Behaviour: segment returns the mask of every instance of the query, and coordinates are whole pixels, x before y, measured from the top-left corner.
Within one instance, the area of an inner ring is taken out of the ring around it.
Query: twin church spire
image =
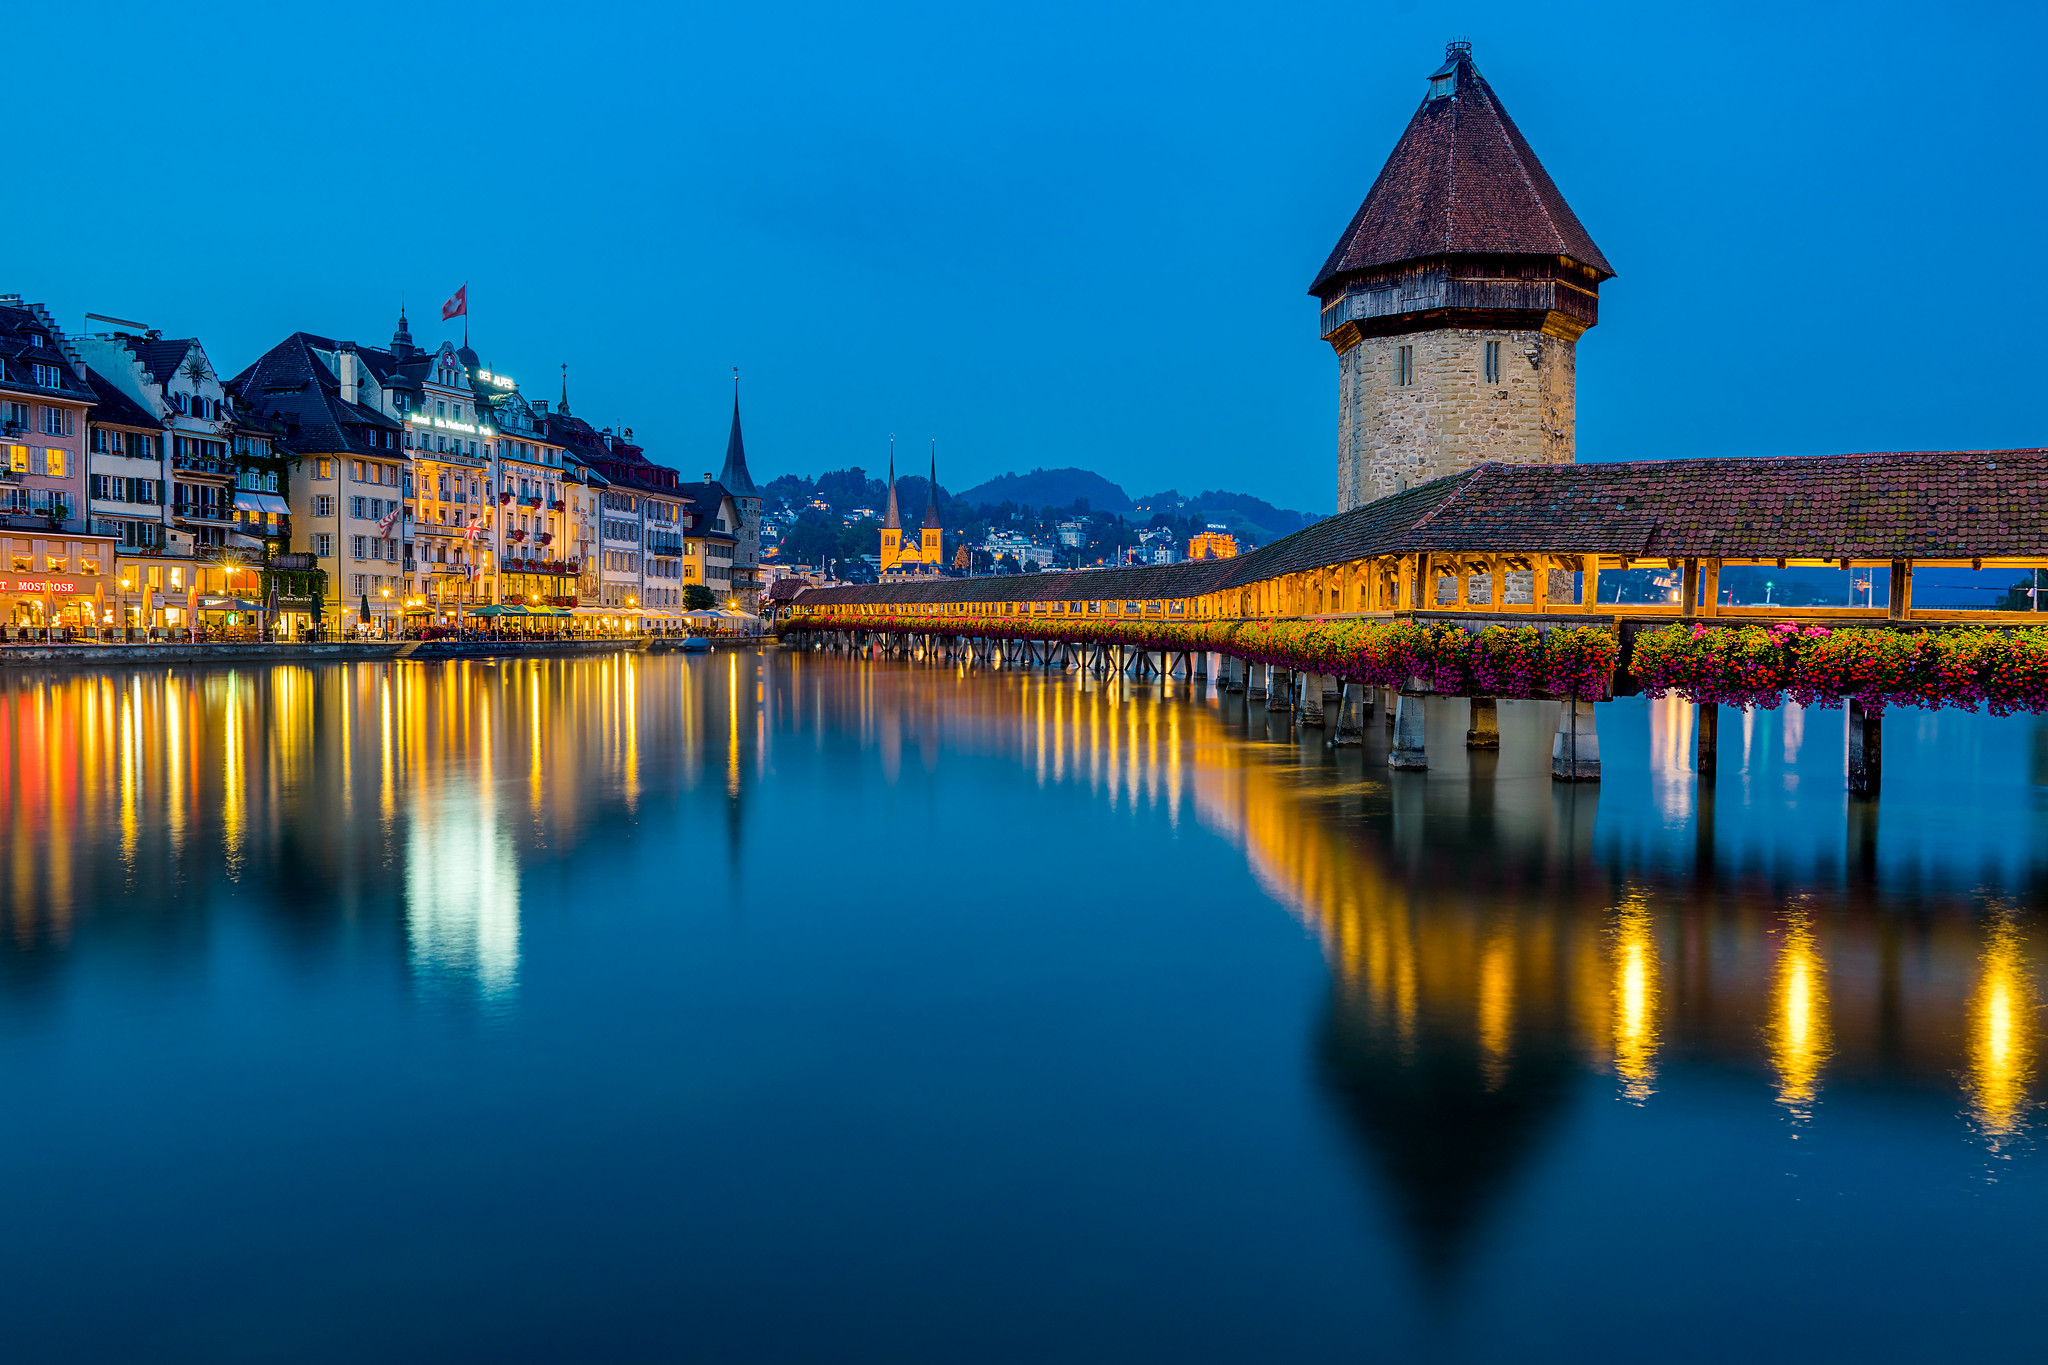
[[[895,438],[890,439],[886,510],[881,531],[881,572],[885,575],[937,575],[942,569],[943,531],[939,509],[936,473],[936,438],[932,442],[927,504],[922,518],[917,544],[903,544],[903,525],[895,469]]]

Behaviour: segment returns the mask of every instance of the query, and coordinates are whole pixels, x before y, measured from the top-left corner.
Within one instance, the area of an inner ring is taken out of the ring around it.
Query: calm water
[[[1459,703],[1431,713],[1436,770],[1389,777],[1377,720],[1364,750],[1333,754],[1241,701],[1080,678],[750,655],[0,677],[0,1170],[0,1345],[8,1360],[1902,1360],[2039,1353],[2048,1234],[2040,1123],[2048,736],[2037,722],[1898,713],[1888,722],[1885,799],[1873,812],[1845,800],[1841,712],[1723,715],[1723,771],[1710,798],[1695,790],[1685,709],[1634,701],[1603,708],[1604,784],[1554,787],[1543,707],[1503,705],[1501,754],[1466,756]]]

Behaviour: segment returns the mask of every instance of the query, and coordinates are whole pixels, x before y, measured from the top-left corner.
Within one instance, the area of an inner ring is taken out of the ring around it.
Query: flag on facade
[[[389,510],[378,523],[380,536],[388,536],[402,509],[402,505],[394,502]]]
[[[466,284],[460,288],[443,304],[441,316],[444,321],[467,315]]]

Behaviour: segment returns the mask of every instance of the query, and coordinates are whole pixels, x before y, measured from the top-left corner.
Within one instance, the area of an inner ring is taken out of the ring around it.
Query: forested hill
[[[1250,544],[1266,544],[1310,525],[1323,515],[1280,508],[1252,495],[1214,489],[1186,496],[1173,489],[1133,499],[1118,485],[1089,470],[1067,468],[1006,474],[953,494],[941,488],[941,515],[948,528],[961,527],[998,508],[1063,510],[1076,507],[1100,515],[1121,517],[1140,527],[1157,518],[1219,524]],[[780,502],[798,510],[817,498],[843,517],[861,506],[879,511],[886,505],[887,483],[859,468],[827,472],[814,479],[787,475],[772,480],[763,491],[771,509]],[[897,480],[899,503],[907,525],[915,526],[921,519],[929,491],[925,477],[905,474]]]

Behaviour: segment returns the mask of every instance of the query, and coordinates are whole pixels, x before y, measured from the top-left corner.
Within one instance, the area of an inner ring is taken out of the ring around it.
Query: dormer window
[[[1432,101],[1450,98],[1456,94],[1457,63],[1453,60],[1445,63],[1443,67],[1429,78],[1428,100]]]

